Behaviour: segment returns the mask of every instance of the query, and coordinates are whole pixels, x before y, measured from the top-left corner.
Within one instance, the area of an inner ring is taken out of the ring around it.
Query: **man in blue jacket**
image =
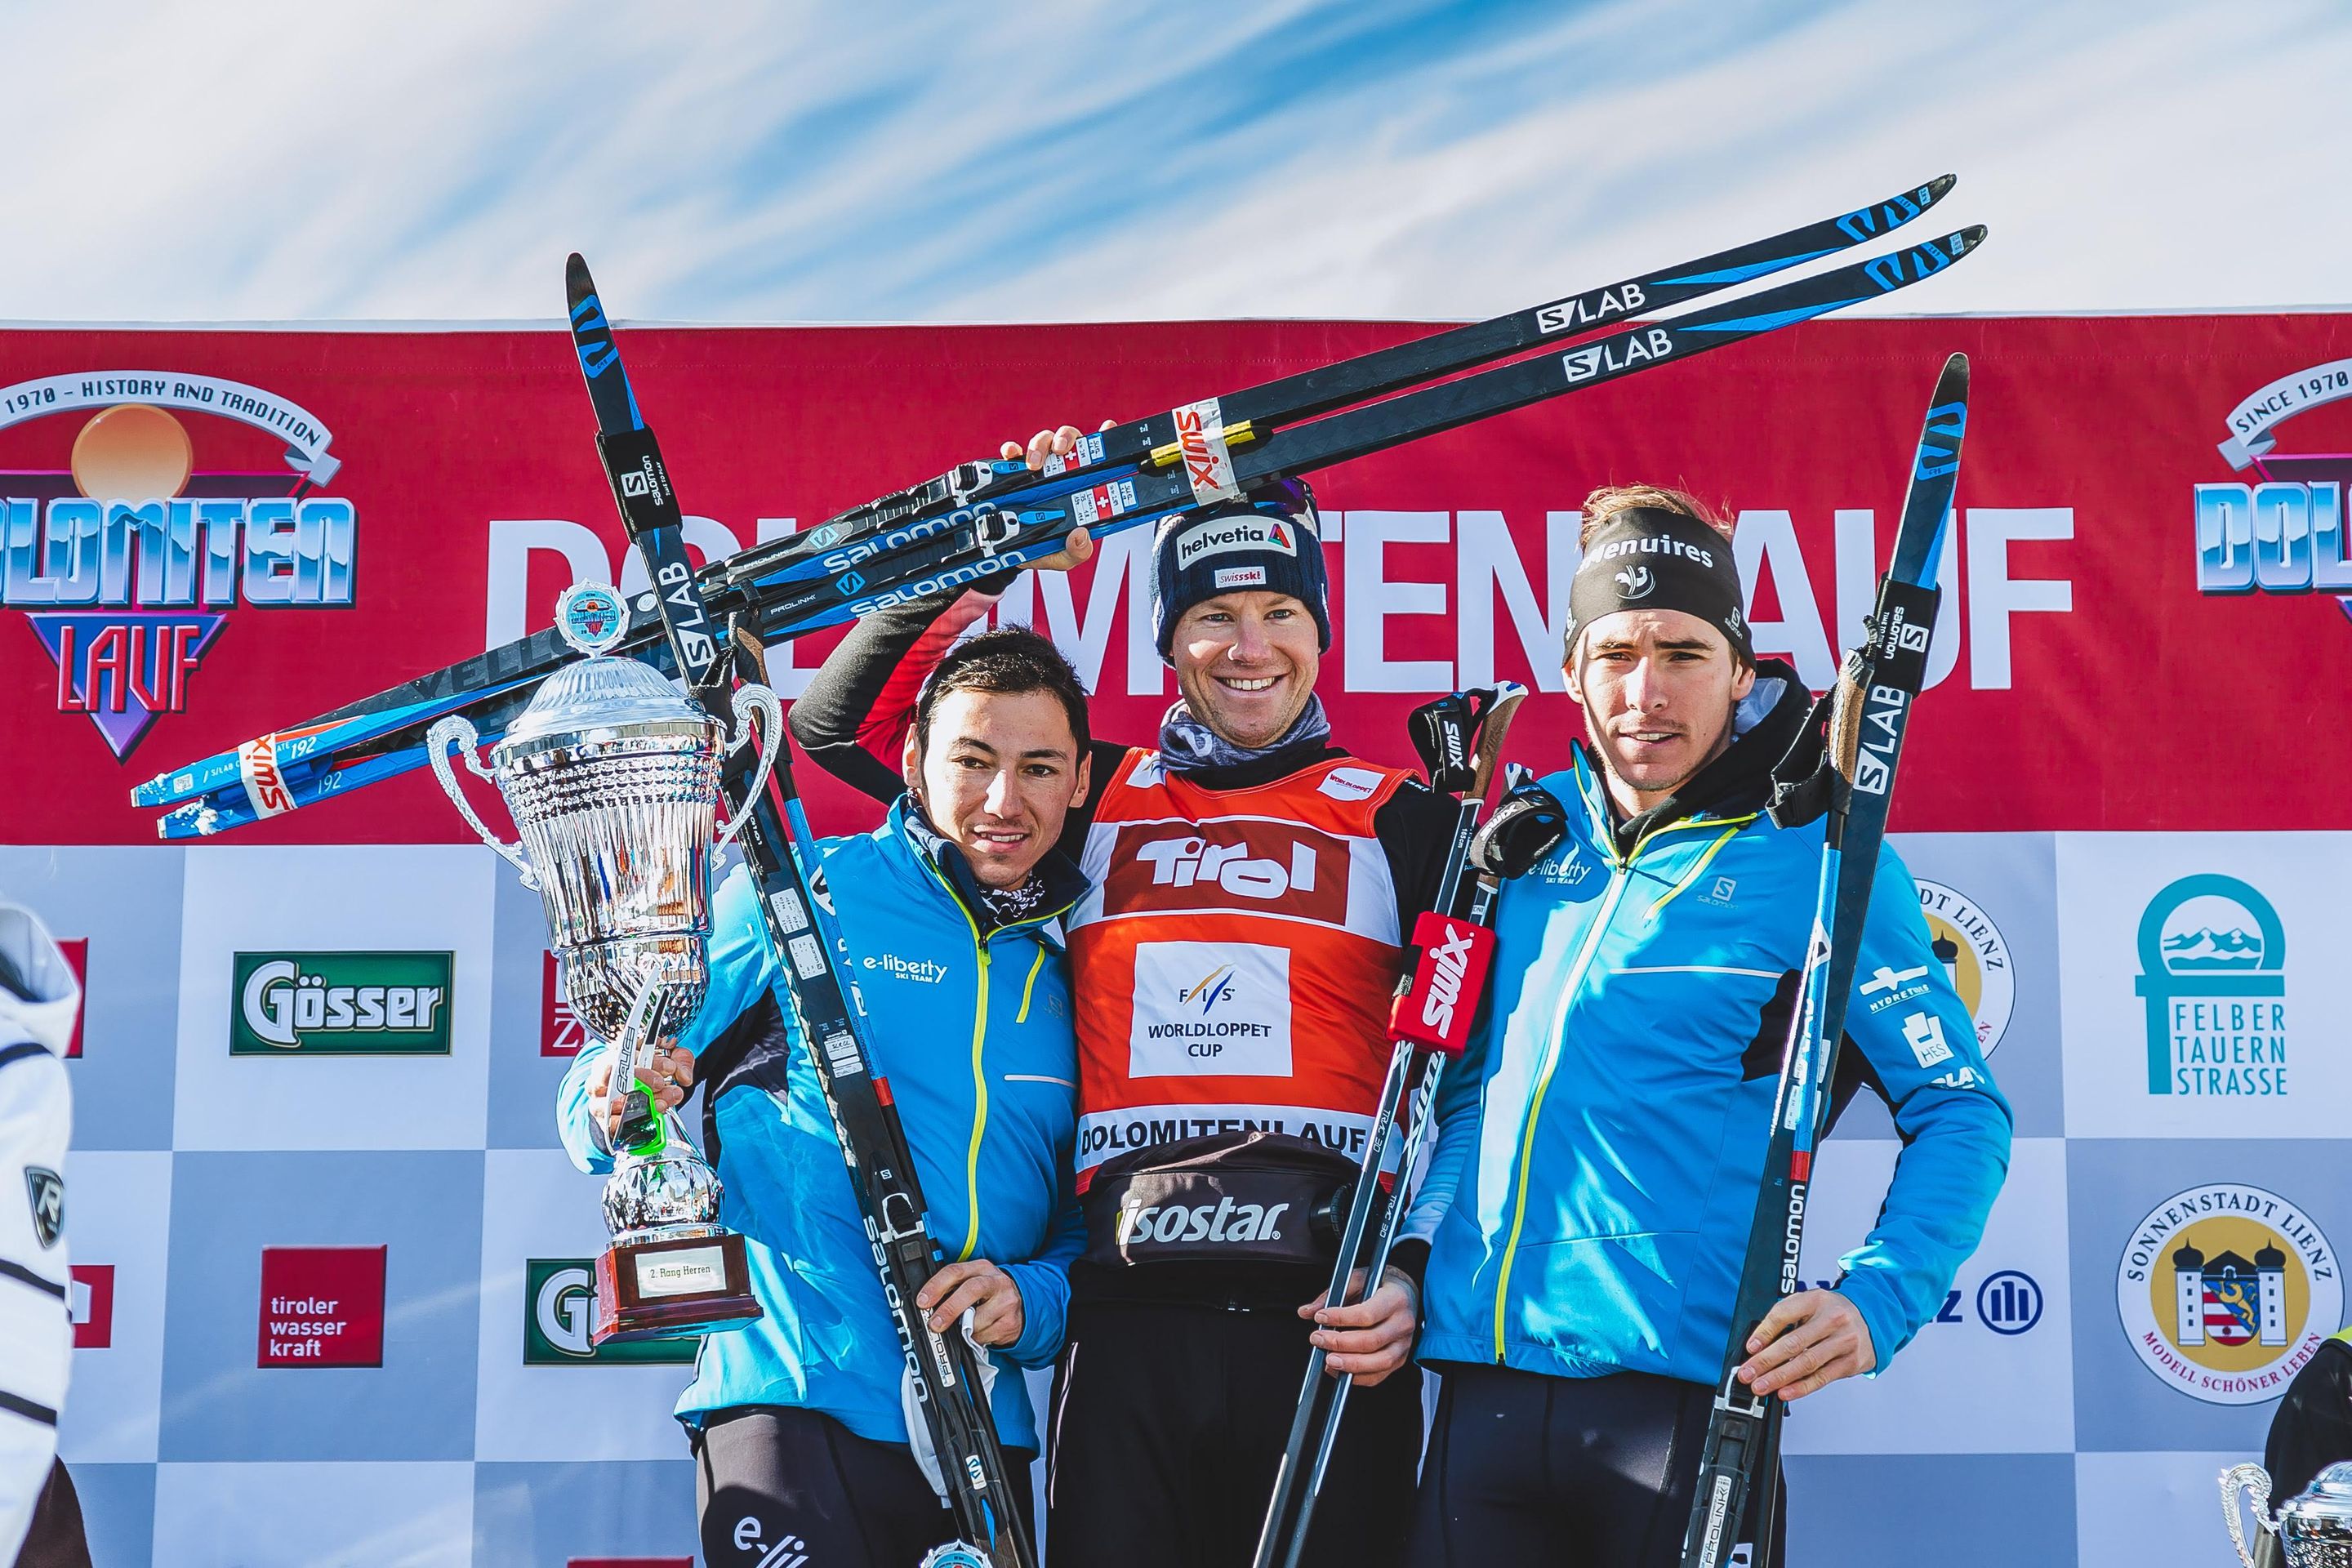
[[[1076,1054],[1059,920],[1083,889],[1076,868],[1054,849],[1066,812],[1087,796],[1088,735],[1083,689],[1066,661],[1045,637],[1014,628],[973,638],[947,656],[924,690],[903,758],[908,789],[876,832],[822,843],[823,871],[848,947],[878,1069],[889,1079],[938,1237],[950,1260],[917,1299],[942,1331],[969,1310],[973,1338],[1003,1369],[992,1407],[1021,1505],[1039,1439],[1019,1369],[1050,1366],[1063,1339],[1067,1265],[1085,1241],[1072,1180]],[[694,1381],[677,1404],[697,1460],[703,1558],[713,1565],[807,1563],[817,1568],[909,1568],[952,1534],[952,1518],[910,1448],[901,1386],[905,1367],[843,1154],[803,1041],[773,989],[783,978],[746,874],[738,868],[715,898],[709,992],[703,1008],[656,1071],[665,1110],[698,1077],[705,1086],[704,1145],[725,1185],[721,1221],[744,1234],[761,1321],[703,1339]],[[610,1053],[600,1045],[581,1053],[559,1089],[558,1123],[575,1164],[607,1171],[619,1114],[609,1101]]]
[[[1419,1357],[1444,1377],[1421,1486],[1410,1561],[1425,1565],[1572,1563],[1630,1568],[1678,1563],[1704,1430],[1732,1330],[1732,1300],[1761,1179],[1776,1080],[1815,902],[1823,825],[1774,826],[1769,772],[1802,730],[1810,698],[1786,664],[1753,658],[1728,535],[1685,496],[1645,487],[1600,491],[1589,500],[1563,672],[1589,730],[1570,768],[1540,781],[1567,821],[1558,843],[1503,890],[1490,1019],[1441,1098],[1439,1140],[1408,1231],[1429,1245]],[[1843,1261],[1839,1287],[1788,1297],[1747,1343],[1740,1377],[1758,1392],[1792,1401],[1842,1377],[1880,1370],[1932,1316],[1979,1235],[2007,1166],[2011,1116],[1979,1053],[1971,1020],[1933,953],[1913,881],[1889,849],[1875,879],[1840,1067],[1839,1100],[1864,1082],[1885,1098],[1905,1142],[1876,1226]]]

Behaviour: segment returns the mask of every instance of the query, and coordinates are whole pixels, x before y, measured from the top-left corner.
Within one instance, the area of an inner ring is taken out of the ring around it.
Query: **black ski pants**
[[[1482,1568],[1503,1563],[1547,1568],[1677,1568],[1691,1505],[1698,1458],[1712,1404],[1710,1387],[1633,1372],[1592,1378],[1553,1377],[1504,1367],[1443,1363],[1438,1405],[1423,1466],[1409,1558],[1412,1568]],[[1776,1514],[1771,1568],[1783,1563],[1785,1497]],[[1753,1539],[1753,1496],[1738,1539]],[[1735,1549],[1727,1562],[1748,1568],[1753,1559]]]
[[[1052,1568],[1245,1568],[1252,1562],[1306,1370],[1312,1325],[1282,1309],[1238,1311],[1204,1304],[1074,1303],[1048,1415],[1048,1562]],[[1393,1568],[1401,1560],[1422,1433],[1421,1379],[1410,1363],[1378,1384],[1353,1390],[1316,1512],[1305,1563],[1311,1568]]]
[[[703,1561],[712,1568],[914,1568],[930,1550],[956,1537],[956,1517],[937,1498],[906,1445],[859,1438],[832,1417],[804,1409],[761,1406],[713,1414],[691,1441],[697,1466],[697,1506]],[[1031,1453],[1006,1448],[1007,1477],[1025,1521],[1032,1518]],[[1011,1396],[1023,1396],[1017,1379],[1008,1384]]]

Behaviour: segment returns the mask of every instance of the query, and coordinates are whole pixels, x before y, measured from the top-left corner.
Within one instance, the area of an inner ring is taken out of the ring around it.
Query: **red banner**
[[[1408,761],[1402,715],[1424,695],[1506,675],[1540,687],[1514,737],[1527,761],[1556,763],[1581,724],[1558,689],[1557,641],[1580,499],[1595,485],[1639,479],[1680,485],[1737,512],[1759,652],[1790,657],[1819,686],[1856,636],[1895,521],[1923,400],[1945,353],[1973,355],[1975,395],[1931,686],[1907,755],[1899,830],[2340,826],[2352,740],[2340,716],[2352,642],[2344,495],[2352,442],[2352,317],[2299,315],[1819,322],[1413,445],[1317,476],[1330,529],[1337,639],[1320,682],[1341,742],[1381,761]],[[620,569],[622,536],[593,450],[591,415],[563,333],[18,331],[0,347],[0,730],[10,741],[5,835],[17,843],[152,842],[152,820],[127,802],[133,784],[541,626],[564,583]],[[1051,422],[1136,416],[1418,334],[1414,325],[1242,323],[997,328],[628,330],[624,338],[638,395],[666,448],[698,554],[726,551],[814,521]],[[1145,541],[1128,533],[1081,574],[1018,584],[1010,601],[1068,647],[1097,692],[1098,733],[1146,741],[1173,689],[1150,647]],[[238,842],[462,841],[464,827],[425,772],[237,833]],[[872,820],[871,808],[812,778],[816,820],[828,829]],[[829,638],[796,649],[803,672]]]

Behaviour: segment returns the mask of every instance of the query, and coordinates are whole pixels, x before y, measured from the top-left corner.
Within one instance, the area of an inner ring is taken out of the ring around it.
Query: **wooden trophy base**
[[[704,1236],[616,1244],[597,1258],[593,1344],[677,1337],[734,1327],[764,1315],[751,1289],[743,1238],[740,1234],[724,1231]]]

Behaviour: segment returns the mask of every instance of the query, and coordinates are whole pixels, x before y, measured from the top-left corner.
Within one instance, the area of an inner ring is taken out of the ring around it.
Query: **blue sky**
[[[1935,292],[1936,310],[2108,310],[2347,303],[2345,83],[2352,82],[2352,14],[2329,4],[2089,4],[1608,0],[1441,5],[1398,0],[1266,0],[1253,6],[585,5],[534,0],[119,5],[23,0],[0,10],[0,58],[10,60],[0,321],[499,320],[553,317],[562,255],[578,247],[635,319],[701,321],[1037,320],[1209,316],[1479,316],[1758,236],[1955,169],[1954,221],[1990,222],[1995,243]]]

